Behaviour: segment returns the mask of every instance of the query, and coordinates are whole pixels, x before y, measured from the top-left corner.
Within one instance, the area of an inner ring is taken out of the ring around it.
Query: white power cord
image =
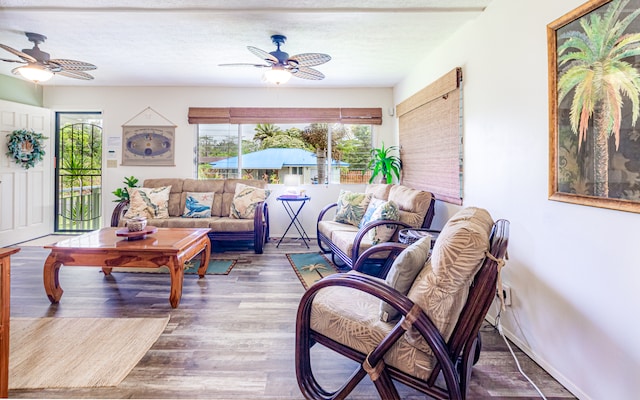
[[[504,335],[501,323],[501,312],[498,313],[495,319],[495,325],[499,333],[502,337],[508,348],[516,364],[519,371],[526,379],[535,389],[538,393],[542,399],[547,400],[544,395],[538,387],[524,372],[521,367],[517,358],[508,341]]]

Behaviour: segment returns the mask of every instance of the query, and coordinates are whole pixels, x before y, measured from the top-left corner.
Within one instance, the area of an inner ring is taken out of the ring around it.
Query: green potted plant
[[[129,200],[129,194],[127,188],[137,187],[139,180],[133,176],[125,177],[123,183],[127,186],[124,188],[119,188],[112,192],[117,198],[112,201],[116,202],[120,202]]]
[[[391,184],[394,174],[398,181],[400,181],[400,172],[402,165],[400,158],[391,152],[399,150],[397,146],[391,146],[386,149],[383,142],[381,148],[375,148],[370,151],[371,158],[368,165],[368,169],[372,171],[372,174],[369,183],[373,183],[375,178],[379,175],[381,175],[381,182]]]

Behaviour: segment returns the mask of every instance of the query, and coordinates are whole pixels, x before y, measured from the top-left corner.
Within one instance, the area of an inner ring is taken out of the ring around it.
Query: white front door
[[[54,210],[53,175],[53,165],[52,156],[54,152],[51,124],[51,112],[47,109],[6,101],[0,100],[0,247],[4,247],[49,234],[53,232]],[[28,169],[24,169],[21,165],[16,164],[12,157],[6,155],[8,135],[18,129],[26,129],[41,133],[48,137],[45,141],[45,155],[43,161]]]

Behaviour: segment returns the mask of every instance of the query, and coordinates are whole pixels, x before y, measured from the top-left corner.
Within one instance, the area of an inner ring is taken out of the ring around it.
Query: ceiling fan
[[[263,60],[266,64],[237,63],[227,64],[220,64],[220,66],[251,66],[259,68],[269,68],[265,73],[265,77],[270,81],[277,84],[284,83],[292,76],[299,78],[311,80],[322,80],[325,76],[319,71],[311,67],[326,63],[332,59],[329,55],[320,53],[304,53],[296,55],[290,57],[288,53],[280,50],[280,46],[286,42],[286,36],[282,35],[272,35],[271,40],[277,47],[276,51],[268,52],[252,46],[247,46],[248,50],[255,55]]]
[[[90,80],[95,78],[84,71],[97,69],[96,65],[81,61],[66,59],[50,59],[50,54],[40,50],[39,45],[47,39],[45,35],[29,32],[25,32],[29,41],[34,43],[33,48],[20,51],[0,43],[0,47],[21,58],[21,60],[17,60],[0,58],[0,61],[20,63],[27,65],[14,68],[12,74],[20,74],[26,78],[35,82],[40,82],[48,80],[55,74],[77,79]]]

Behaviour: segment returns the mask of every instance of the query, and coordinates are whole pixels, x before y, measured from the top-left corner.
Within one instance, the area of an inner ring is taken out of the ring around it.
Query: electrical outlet
[[[509,306],[512,304],[511,291],[510,287],[506,285],[503,284],[502,286],[504,302],[505,306]],[[496,293],[496,298],[500,298],[497,290]]]

